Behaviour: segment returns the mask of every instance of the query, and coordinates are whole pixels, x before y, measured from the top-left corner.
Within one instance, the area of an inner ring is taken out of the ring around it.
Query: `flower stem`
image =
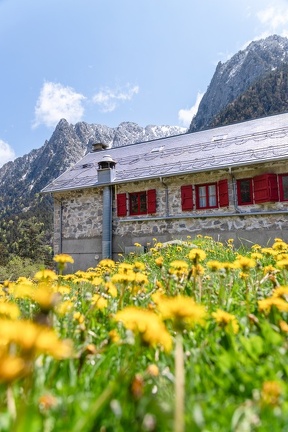
[[[184,432],[185,427],[184,420],[184,410],[185,388],[185,380],[184,361],[183,342],[182,335],[178,332],[176,336],[175,355],[175,403],[174,426],[174,432]]]

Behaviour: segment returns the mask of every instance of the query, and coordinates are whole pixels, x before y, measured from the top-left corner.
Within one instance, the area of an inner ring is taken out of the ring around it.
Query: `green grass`
[[[278,238],[270,249],[255,245],[249,250],[235,250],[232,240],[224,244],[207,237],[197,237],[176,245],[163,246],[156,241],[146,254],[120,257],[120,263],[113,263],[105,259],[97,268],[62,276],[62,266],[57,277],[43,271],[30,280],[22,278],[16,283],[7,282],[2,285],[0,311],[0,431],[27,432],[70,431],[74,432],[195,431],[211,432],[288,431],[287,367],[288,329],[288,289],[286,282],[288,263],[288,245]],[[26,320],[38,329],[33,338],[25,328]],[[55,331],[60,345],[50,335],[40,336],[40,330]],[[19,316],[13,315],[11,303],[19,307]],[[22,362],[18,371],[12,360],[16,358]],[[17,324],[18,334],[12,333],[12,322]]]

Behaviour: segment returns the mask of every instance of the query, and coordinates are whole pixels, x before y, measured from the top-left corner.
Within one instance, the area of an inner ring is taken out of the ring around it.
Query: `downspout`
[[[229,173],[231,177],[232,183],[232,190],[233,202],[234,208],[236,213],[242,213],[242,212],[239,208],[237,204],[237,192],[236,181],[235,177],[232,173],[232,169],[233,168],[229,167]]]
[[[160,180],[165,189],[165,211],[167,218],[169,215],[169,196],[168,185],[163,181],[163,177],[160,177]]]
[[[62,218],[63,220],[63,209],[62,198],[59,200],[57,200],[54,196],[54,200],[59,203],[60,206],[59,211],[59,252],[57,253],[61,254],[63,251],[62,235],[63,225]],[[55,217],[55,212],[54,214],[54,219]],[[55,235],[54,238],[55,240]]]
[[[60,217],[59,226],[59,233],[60,237],[59,244],[59,253],[61,254],[63,251],[63,242],[62,238],[63,224],[63,208],[62,199],[60,199],[60,206],[59,219]]]
[[[111,186],[104,186],[103,191],[103,207],[102,230],[102,260],[107,258],[112,259],[112,191]]]

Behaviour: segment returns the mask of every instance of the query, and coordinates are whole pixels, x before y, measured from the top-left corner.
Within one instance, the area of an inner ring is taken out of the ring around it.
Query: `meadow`
[[[163,245],[154,240],[146,254],[120,255],[117,262],[105,258],[94,268],[67,274],[67,264],[74,261],[69,255],[62,254],[54,256],[55,270],[40,268],[32,278],[21,277],[14,281],[4,281],[0,287],[0,431],[27,432],[69,431],[74,432],[132,432],[136,431],[185,432],[192,431],[213,432],[288,431],[288,366],[287,359],[288,339],[288,244],[280,238],[274,239],[270,245],[253,244],[250,249],[236,248],[232,239],[224,244],[205,235]]]

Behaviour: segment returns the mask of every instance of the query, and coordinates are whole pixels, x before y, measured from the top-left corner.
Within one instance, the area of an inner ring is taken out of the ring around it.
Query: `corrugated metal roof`
[[[263,118],[193,133],[186,134],[118,147],[90,153],[43,189],[42,192],[52,192],[85,188],[98,185],[97,180],[97,174],[98,162],[102,160],[104,155],[109,154],[116,163],[116,177],[113,183],[122,183],[153,178],[218,169],[272,161],[288,158],[288,113]]]

